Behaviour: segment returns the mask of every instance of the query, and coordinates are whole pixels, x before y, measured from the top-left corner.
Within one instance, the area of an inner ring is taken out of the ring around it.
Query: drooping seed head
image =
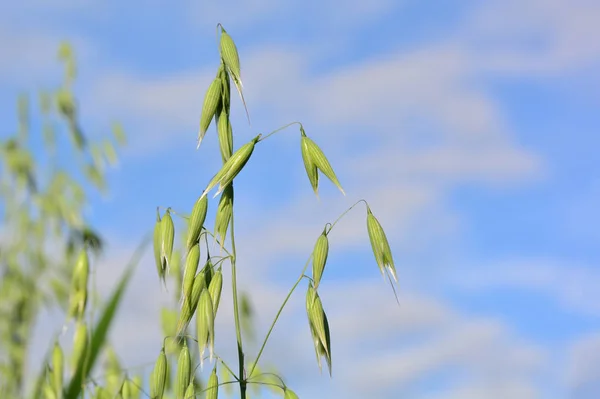
[[[336,185],[341,192],[345,195],[345,193],[330,164],[323,152],[316,143],[304,134],[303,135],[304,144],[307,148],[306,150],[311,161],[329,180]],[[302,134],[305,131],[302,129]]]
[[[233,152],[233,140],[231,123],[229,117],[228,113],[224,107],[221,111],[218,119],[217,128],[219,142],[223,163],[225,163],[231,156]]]
[[[230,87],[229,74],[225,65],[223,61],[222,61],[219,67],[218,76],[221,81],[222,87],[222,100],[220,106],[220,111],[225,111],[229,115],[230,111],[230,107],[231,95]]]
[[[313,251],[313,275],[314,285],[315,289],[318,288],[325,266],[328,255],[329,245],[325,229],[322,234],[318,238]]]
[[[153,244],[154,254],[158,276],[161,281],[164,281],[164,272],[162,264],[162,227],[160,215],[158,208],[157,209],[157,216],[155,225],[154,229],[153,240]]]
[[[210,284],[214,275],[214,267],[211,259],[208,255],[207,258],[206,262],[201,271],[203,273],[205,280],[205,287],[208,287]]]
[[[207,197],[200,197],[195,203],[193,207],[191,215],[189,220],[189,224],[187,238],[187,248],[188,250],[194,245],[199,242],[200,237],[203,226],[206,218],[208,206],[208,201]]]
[[[69,304],[69,316],[78,319],[82,318],[84,313],[87,302],[89,267],[89,258],[86,250],[82,249],[79,254],[74,267],[73,272]]]
[[[328,364],[329,372],[331,376],[331,346],[329,328],[327,318],[323,310],[321,300],[311,284],[310,283],[307,291],[306,304],[310,330],[314,345],[319,368],[321,371],[321,357],[324,356]]]
[[[59,398],[63,396],[63,384],[64,362],[64,356],[62,350],[57,340],[54,346],[52,354],[52,386],[54,391]]]
[[[89,260],[87,252],[85,249],[82,249],[79,254],[73,271],[72,288],[73,291],[87,291],[88,280],[89,272]]]
[[[231,74],[235,79],[241,83],[241,73],[239,57],[237,49],[233,40],[229,34],[222,28],[220,43],[221,56],[226,66]]]
[[[69,307],[69,317],[72,317],[78,320],[82,319],[84,315],[87,302],[87,290],[76,291],[71,293]]]
[[[133,395],[132,391],[131,386],[132,385],[129,379],[125,379],[122,384],[120,388],[119,393],[121,399],[133,399]]]
[[[397,283],[397,277],[393,259],[388,241],[384,231],[379,222],[374,216],[367,205],[367,228],[373,252],[377,263],[382,274],[383,275],[386,270]]]
[[[201,293],[197,309],[196,320],[197,318],[197,335],[200,354],[200,362],[202,368],[204,352],[208,346],[211,361],[212,362],[214,346],[214,314],[212,306],[212,299],[207,289],[204,289]]]
[[[222,33],[220,43],[221,57],[230,74],[242,101],[249,122],[250,120],[248,111],[243,94],[243,85],[241,77],[241,71],[237,49],[230,35],[228,35],[224,28],[221,25]]]
[[[188,325],[197,307],[201,293],[206,287],[206,277],[202,271],[197,275],[196,275],[193,282],[191,294],[189,298],[184,297],[178,323],[177,324],[177,334],[178,336],[183,333],[183,332]]]
[[[220,269],[215,272],[215,273],[212,279],[208,288],[211,298],[213,302],[213,311],[215,318],[216,316],[220,300],[223,282],[223,277]]]
[[[314,192],[318,199],[318,187],[319,177],[318,170],[316,164],[312,161],[307,140],[308,139],[305,134],[303,128],[301,128],[301,151],[302,157],[306,172]]]
[[[209,86],[205,95],[200,122],[200,128],[198,138],[197,149],[199,147],[212,120],[216,112],[221,99],[222,82],[220,78],[215,78]]]
[[[188,385],[188,386],[185,392],[184,397],[186,399],[195,399],[195,387],[193,379]]]
[[[214,231],[216,240],[220,239],[220,248],[223,249],[227,231],[229,225],[233,214],[233,210],[234,192],[233,185],[229,184],[223,192],[219,201],[218,207],[215,219],[215,224]]]
[[[167,376],[167,361],[165,351],[163,347],[155,364],[150,380],[150,395],[152,399],[162,399],[164,393]]]
[[[208,380],[207,387],[206,395],[206,399],[217,399],[218,397],[218,378],[216,370],[216,364]]]
[[[186,390],[190,382],[191,374],[191,362],[189,350],[184,339],[184,345],[181,350],[179,356],[177,370],[177,379],[175,387],[175,394],[177,399],[184,399]]]
[[[215,197],[223,191],[233,180],[242,169],[248,161],[254,149],[255,144],[256,144],[262,135],[259,134],[249,142],[245,144],[241,147],[230,157],[217,174],[213,177],[204,191],[202,197],[204,196],[218,184],[220,189],[216,192]]]
[[[189,250],[187,255],[184,269],[182,291],[182,302],[186,298],[191,296],[192,290],[193,285],[199,262],[200,254],[200,244],[195,244]]]
[[[326,342],[325,325],[324,321],[325,315],[323,310],[321,300],[317,293],[309,312],[309,317],[315,329],[315,331],[327,353],[328,351],[328,346]]]
[[[161,221],[161,235],[162,239],[161,252],[161,257],[163,273],[167,273],[169,269],[173,252],[174,238],[175,231],[173,222],[172,218],[170,214],[170,209],[167,209]]]
[[[83,366],[85,359],[87,355],[88,342],[87,327],[84,321],[80,321],[76,323],[75,331],[73,340],[72,363],[72,368],[76,369]]]

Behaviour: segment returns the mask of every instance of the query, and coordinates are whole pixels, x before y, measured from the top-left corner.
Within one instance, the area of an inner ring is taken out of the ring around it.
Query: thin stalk
[[[301,128],[302,126],[303,125],[299,122],[294,122],[287,124],[271,132],[265,136],[259,139],[259,142],[264,140],[271,136],[272,135],[286,128],[295,124],[299,124]]]
[[[309,264],[312,254],[306,262],[299,277],[287,295],[285,299],[279,309],[274,319],[264,340],[258,354],[256,359],[254,362],[249,374],[249,379],[252,375],[254,370],[257,365],[260,358],[263,352],[269,338],[279,317],[290,298],[295,289],[305,276],[304,274]]]
[[[232,212],[231,221],[231,227],[230,231],[232,252],[231,256],[232,278],[232,290],[234,310],[234,314],[236,333],[238,352],[239,373],[240,399],[246,399],[246,381],[244,371],[244,356],[242,338],[239,312],[237,288],[236,265],[236,251],[234,235],[234,216]]]
[[[368,208],[368,204],[363,198],[355,203],[340,215],[331,225],[328,231],[328,232],[332,230],[333,228],[337,223],[339,221],[350,211],[357,205],[361,202],[365,203],[365,204]]]

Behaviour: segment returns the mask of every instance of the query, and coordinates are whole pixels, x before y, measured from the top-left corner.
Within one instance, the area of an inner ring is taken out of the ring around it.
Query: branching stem
[[[254,361],[248,377],[251,377],[254,371],[263,352],[269,338],[280,315],[295,289],[305,276],[304,274],[309,264],[312,254],[306,262],[299,277],[287,295],[285,299],[279,309],[274,319],[264,340],[255,361]]]

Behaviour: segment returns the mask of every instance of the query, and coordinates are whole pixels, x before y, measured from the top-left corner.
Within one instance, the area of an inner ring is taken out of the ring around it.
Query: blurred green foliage
[[[106,189],[105,166],[116,161],[116,148],[125,140],[122,128],[116,124],[112,134],[97,142],[86,136],[79,122],[79,109],[73,87],[76,76],[76,64],[72,49],[67,42],[59,47],[58,57],[64,68],[64,76],[60,87],[37,93],[37,97],[26,94],[19,96],[17,103],[17,124],[15,132],[0,136],[0,214],[2,219],[0,236],[0,398],[22,398],[35,378],[28,378],[29,367],[26,363],[36,320],[44,309],[53,308],[66,309],[72,270],[78,252],[84,248],[96,254],[103,250],[102,240],[92,226],[85,220],[84,213],[90,191]]]

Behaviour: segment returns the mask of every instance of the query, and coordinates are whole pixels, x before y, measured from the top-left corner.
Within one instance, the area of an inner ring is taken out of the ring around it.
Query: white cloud
[[[582,0],[570,1],[554,0],[548,1],[542,0],[488,2],[472,14],[469,22],[464,30],[464,38],[475,45],[474,54],[481,64],[490,69],[507,73],[530,74],[560,74],[598,64],[600,60],[600,45],[596,39],[600,31],[597,21],[600,16],[600,7],[596,1]]]
[[[537,293],[557,302],[564,309],[568,311],[595,316],[600,314],[599,296],[597,287],[600,286],[600,275],[596,268],[564,263],[549,259],[523,259],[523,260],[496,262],[484,267],[470,268],[468,273],[455,272],[457,277],[453,282],[449,282],[457,287],[475,292],[488,292],[493,289],[516,288],[532,293]]]
[[[588,398],[597,397],[600,393],[600,332],[585,335],[574,341],[569,350],[567,361],[567,370],[566,377],[569,388],[574,398]]]

